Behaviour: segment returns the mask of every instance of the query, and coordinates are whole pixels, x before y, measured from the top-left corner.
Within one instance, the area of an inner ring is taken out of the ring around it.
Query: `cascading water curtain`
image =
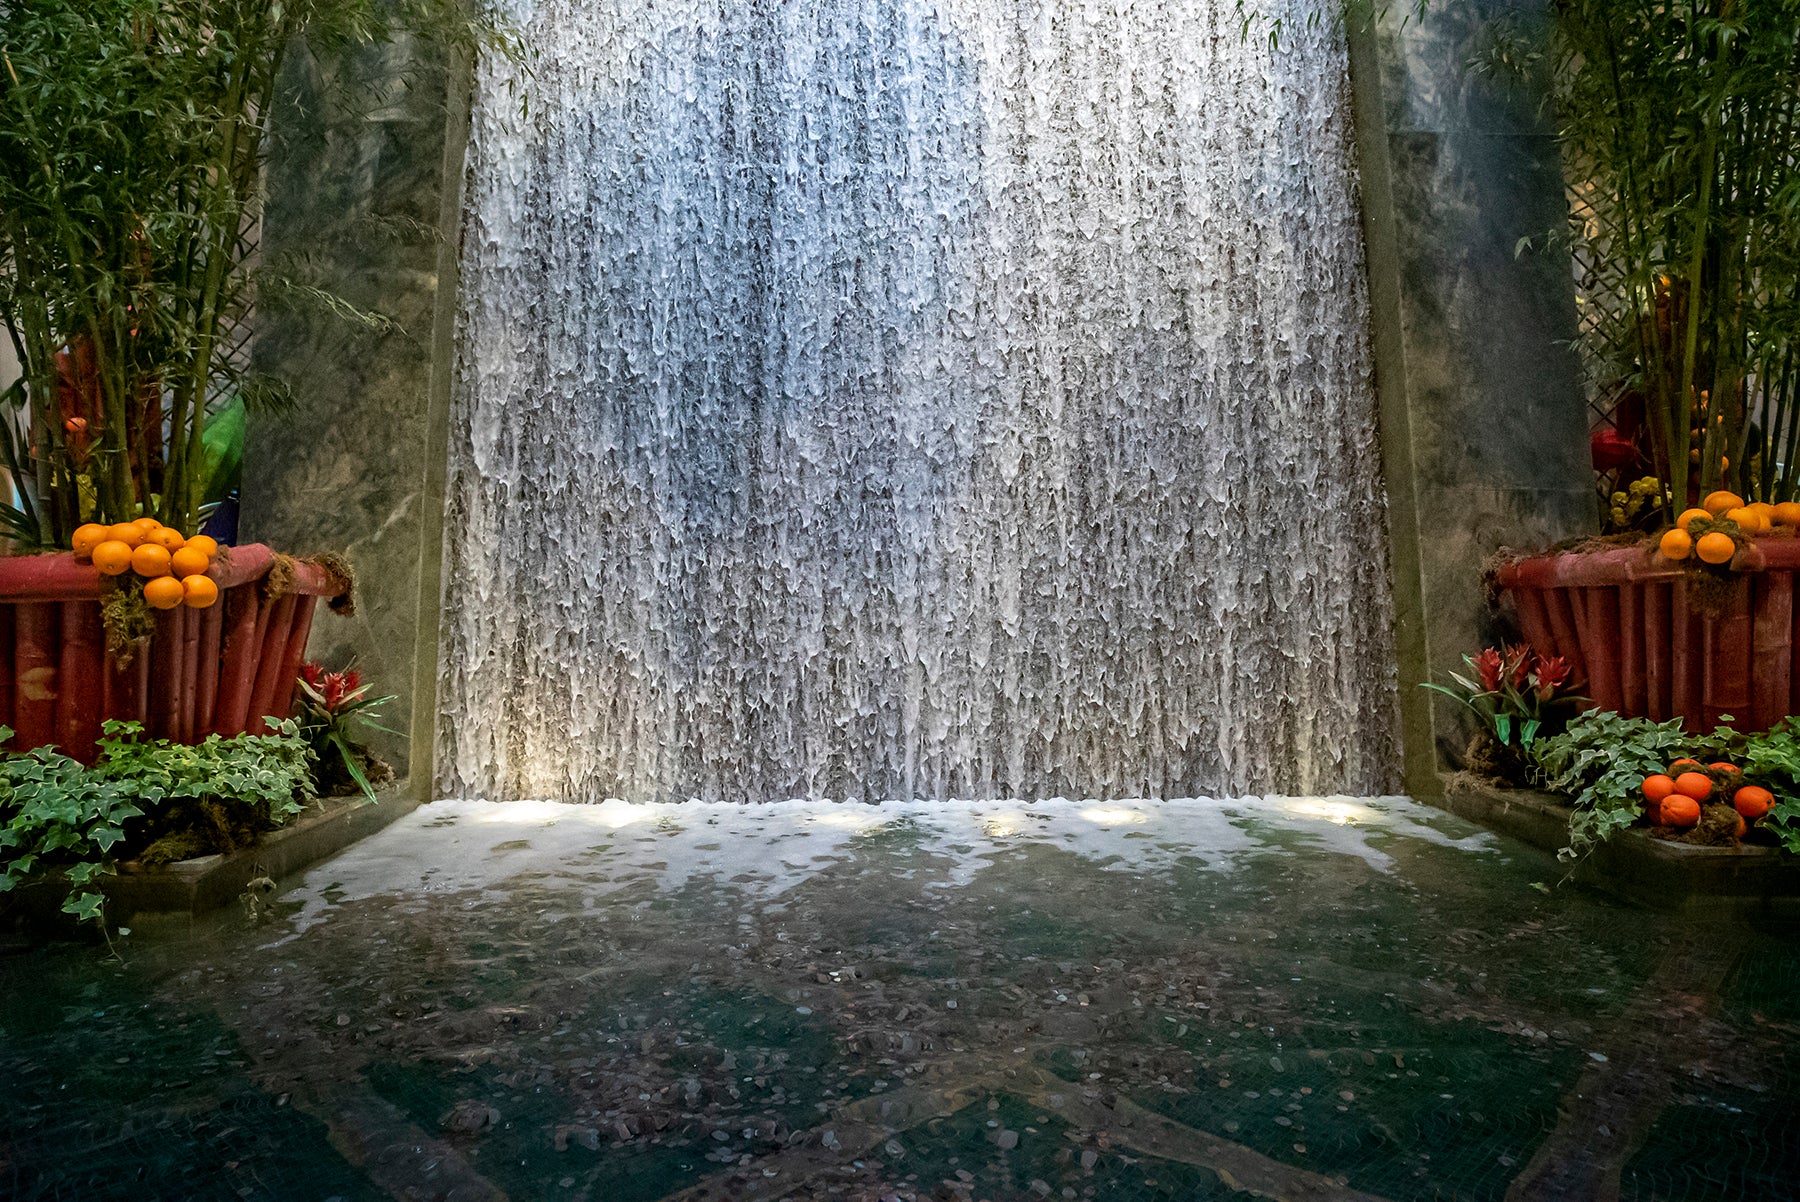
[[[1263,5],[1286,23],[1281,45],[1242,30],[1235,0],[514,0],[503,6],[538,54],[529,74],[496,57],[479,70],[470,154],[449,502],[439,756],[441,792],[502,798],[1100,797],[1391,791],[1396,785],[1395,664],[1343,32],[1299,3]]]

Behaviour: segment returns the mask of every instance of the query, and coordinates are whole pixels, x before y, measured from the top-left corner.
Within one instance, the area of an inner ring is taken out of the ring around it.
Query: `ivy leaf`
[[[104,901],[103,896],[97,893],[81,893],[66,899],[61,907],[63,912],[73,914],[84,920],[98,919]]]

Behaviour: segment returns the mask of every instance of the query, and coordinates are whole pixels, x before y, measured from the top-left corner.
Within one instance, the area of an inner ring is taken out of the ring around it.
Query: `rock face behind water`
[[[1273,4],[1283,42],[1242,34],[1234,0],[1121,0],[1099,18],[1068,0],[1021,8],[978,0],[672,0],[654,5],[505,0],[539,57],[528,80],[498,57],[481,67],[471,143],[451,461],[439,789],[450,794],[591,799],[1379,793],[1395,787],[1393,652],[1345,52],[1324,0]]]

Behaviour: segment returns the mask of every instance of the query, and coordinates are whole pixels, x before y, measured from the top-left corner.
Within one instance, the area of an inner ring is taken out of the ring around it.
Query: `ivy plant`
[[[1580,856],[1640,818],[1644,803],[1642,787],[1645,776],[1665,772],[1674,761],[1690,757],[1705,762],[1727,761],[1740,767],[1742,781],[1769,789],[1776,801],[1759,825],[1774,834],[1786,851],[1800,855],[1800,718],[1788,717],[1766,732],[1745,735],[1726,724],[1703,736],[1688,733],[1679,718],[1661,723],[1594,709],[1572,721],[1565,733],[1538,741],[1535,749],[1538,771],[1545,787],[1571,799],[1570,844],[1559,853],[1564,860]]]
[[[1775,797],[1774,805],[1761,821],[1762,827],[1774,833],[1788,853],[1800,854],[1800,729],[1791,715],[1764,734],[1752,736],[1745,742],[1740,761],[1746,777],[1768,788]]]
[[[1726,727],[1700,738],[1686,732],[1679,718],[1660,723],[1596,709],[1575,717],[1563,733],[1540,740],[1535,749],[1538,768],[1548,789],[1569,796],[1573,810],[1570,820],[1570,845],[1558,852],[1561,859],[1574,859],[1638,820],[1643,808],[1642,782],[1647,775],[1663,772],[1672,761],[1695,753],[1696,748],[1715,751],[1714,758],[1731,753],[1742,739]]]
[[[74,888],[62,909],[86,920],[99,917],[102,896],[88,885],[109,868],[112,851],[125,837],[124,823],[143,814],[128,788],[49,748],[41,747],[0,761],[0,892],[9,891],[46,864],[62,867]],[[10,740],[14,732],[0,725],[0,741]]]
[[[276,828],[302,809],[299,799],[310,784],[313,755],[291,719],[268,735],[213,736],[193,746],[146,738],[138,723],[106,722],[96,762],[91,768],[46,746],[0,757],[0,893],[36,874],[60,868],[74,887],[62,908],[83,919],[98,919],[104,899],[93,883],[123,852],[141,850],[154,836],[182,826],[210,825],[225,833]],[[12,731],[0,726],[0,743],[12,738]]]

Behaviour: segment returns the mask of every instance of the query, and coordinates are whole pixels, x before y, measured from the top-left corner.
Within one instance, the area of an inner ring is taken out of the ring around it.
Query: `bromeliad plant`
[[[370,687],[353,667],[330,673],[314,662],[302,665],[299,682],[301,711],[299,729],[321,764],[337,760],[370,801],[377,799],[362,762],[368,757],[366,747],[352,736],[361,728],[396,734],[377,720],[382,707],[394,700],[394,695],[368,697]]]
[[[243,404],[279,404],[286,395],[283,383],[253,371],[243,348],[251,304],[276,298],[374,319],[255,256],[263,164],[283,59],[296,46],[315,49],[381,42],[406,29],[469,45],[482,37],[457,0],[10,0],[0,6],[0,315],[24,375],[0,396],[0,463],[15,483],[19,504],[0,507],[7,534],[27,546],[66,546],[77,526],[153,517],[181,531],[192,531],[200,509],[230,466],[229,430]]]
[[[1487,647],[1477,656],[1463,656],[1474,678],[1450,672],[1454,687],[1427,681],[1423,686],[1459,702],[1476,714],[1499,744],[1528,754],[1546,721],[1576,699],[1568,690],[1571,666],[1561,657],[1547,657],[1526,646]]]

